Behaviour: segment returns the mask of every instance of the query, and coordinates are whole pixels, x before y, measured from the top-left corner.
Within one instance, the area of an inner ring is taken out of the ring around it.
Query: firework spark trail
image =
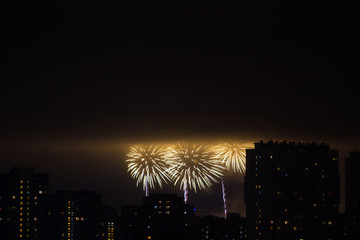
[[[222,192],[223,196],[224,210],[224,217],[226,220],[227,216],[227,204],[226,206],[227,199],[226,201],[225,186],[223,178],[222,181]]]
[[[237,142],[234,142],[230,143],[225,143],[215,146],[214,149],[217,155],[216,156],[226,167],[227,169],[236,173],[237,172],[244,174],[246,171],[246,148],[248,148],[248,146]],[[224,214],[226,219],[227,213],[227,209],[226,200],[227,202],[225,191],[225,185],[223,179],[222,180],[222,191],[224,206]]]
[[[146,196],[150,195],[149,194],[149,188],[155,188],[156,182],[162,188],[163,182],[167,183],[170,179],[168,175],[166,170],[168,166],[167,166],[165,158],[166,154],[166,148],[162,145],[154,145],[156,144],[146,145],[141,144],[139,145],[135,145],[131,147],[129,153],[127,154],[128,160],[125,161],[128,162],[128,172],[130,172],[131,177],[137,180],[136,185],[138,186],[141,182]]]
[[[216,157],[214,152],[210,146],[202,144],[179,143],[169,148],[169,161],[170,167],[168,171],[174,181],[175,186],[179,182],[180,189],[184,190],[184,196],[186,203],[188,191],[192,189],[195,191],[207,188],[212,186],[212,184],[218,182],[217,179],[223,176],[223,171],[226,169]]]

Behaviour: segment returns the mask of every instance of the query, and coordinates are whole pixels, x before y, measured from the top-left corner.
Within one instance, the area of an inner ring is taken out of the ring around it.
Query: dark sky
[[[358,43],[355,7],[336,1],[252,1],[236,4],[167,4],[130,5],[115,1],[4,1],[0,9],[1,78],[0,97],[1,114],[0,155],[0,171],[6,171],[13,166],[31,166],[51,174],[51,190],[64,189],[92,189],[103,195],[105,202],[120,209],[123,204],[140,203],[142,193],[126,173],[125,154],[130,143],[187,139],[207,140],[237,139],[250,142],[271,139],[324,141],[340,151],[341,158],[360,146],[359,103],[358,89],[355,84],[359,77],[355,70],[358,65],[358,54],[355,49]],[[214,207],[222,206],[217,184],[213,189],[193,197],[194,203],[202,207],[205,198],[214,199]],[[238,177],[229,180],[229,195],[237,196],[237,189],[241,188]]]

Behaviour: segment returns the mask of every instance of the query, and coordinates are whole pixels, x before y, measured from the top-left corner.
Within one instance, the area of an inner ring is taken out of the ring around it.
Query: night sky
[[[358,53],[354,50],[358,44],[355,7],[336,1],[252,1],[236,4],[167,4],[129,5],[115,1],[52,1],[6,1],[0,4],[1,84],[0,88],[1,124],[0,172],[8,171],[12,167],[34,167],[37,172],[49,172],[51,193],[59,189],[81,190],[93,190],[102,195],[105,203],[120,209],[122,205],[141,203],[142,192],[126,172],[125,155],[129,145],[142,142],[163,142],[180,140],[213,141],[233,139],[248,142],[267,140],[323,141],[339,151],[342,160],[348,152],[360,147],[359,104],[357,81]],[[221,187],[217,185],[212,189],[190,196],[189,202],[200,208],[221,208]],[[230,211],[242,211],[244,206],[239,203],[242,188],[240,175],[227,176]],[[177,188],[169,186],[167,191],[172,192]],[[343,160],[339,166],[343,173]]]

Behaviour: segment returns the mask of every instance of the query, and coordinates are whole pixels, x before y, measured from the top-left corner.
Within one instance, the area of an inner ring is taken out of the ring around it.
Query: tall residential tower
[[[321,240],[338,239],[337,217],[340,198],[338,162],[338,152],[331,150],[328,145],[311,143],[304,144],[292,142],[288,143],[270,141],[266,143],[261,141],[255,144],[255,148],[247,150],[246,164],[245,189],[246,215],[248,239],[255,240],[266,239],[292,239],[301,240],[314,239]]]
[[[0,174],[0,239],[12,240],[15,239],[47,240],[48,219],[47,204],[48,185],[49,179],[48,174],[42,173],[34,173],[33,168],[12,168],[9,173],[4,173]]]

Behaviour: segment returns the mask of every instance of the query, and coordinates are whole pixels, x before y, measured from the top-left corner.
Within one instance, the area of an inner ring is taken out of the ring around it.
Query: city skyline
[[[47,171],[51,176],[49,189],[92,189],[102,194],[106,203],[113,206],[141,201],[142,190],[137,188],[126,171],[126,155],[130,145],[151,142],[168,142],[185,140],[211,142],[233,140],[252,143],[262,140],[286,140],[324,142],[339,151],[342,188],[344,183],[344,159],[348,157],[348,152],[360,148],[360,130],[358,108],[360,102],[356,86],[357,72],[355,48],[357,44],[355,7],[332,1],[325,3],[307,1],[300,3],[273,1],[248,2],[232,4],[221,3],[213,4],[153,4],[139,5],[114,1],[104,3],[100,1],[51,1],[16,3],[2,3],[0,18],[2,22],[0,88],[0,171],[6,171],[14,166],[34,167],[38,171]],[[207,198],[216,206],[222,207],[221,188],[219,184],[206,192],[198,193],[196,202],[203,204]],[[239,197],[240,175],[233,174],[225,179],[230,199]],[[243,207],[236,205],[235,210],[240,212]],[[169,187],[169,192],[177,189]]]
[[[122,162],[122,176],[116,175],[109,178],[118,179],[128,179],[127,188],[121,191],[127,193],[124,195],[118,195],[116,184],[104,189],[101,183],[92,185],[87,181],[79,179],[79,182],[67,181],[75,176],[67,176],[67,179],[62,176],[54,181],[50,175],[50,186],[52,186],[51,182],[55,182],[54,187],[48,188],[52,194],[59,190],[72,191],[80,191],[78,190],[94,191],[104,196],[103,199],[105,204],[115,207],[119,213],[122,206],[129,205],[136,203],[140,204],[141,198],[145,194],[142,185],[137,186],[136,181],[138,180],[132,178],[128,171],[126,160]],[[223,200],[221,194],[221,181],[218,177],[218,183],[214,182],[212,187],[208,187],[199,191],[190,190],[190,203],[197,207],[200,211],[203,210],[214,215],[223,216]],[[228,212],[240,213],[245,217],[245,206],[243,193],[244,189],[244,185],[243,178],[247,173],[235,173],[231,171],[225,171],[223,178],[226,184],[226,191]],[[155,187],[150,189],[149,193],[176,193],[182,196],[183,192],[178,185],[174,186],[174,180],[168,182],[163,184],[163,188]],[[280,140],[281,141],[271,140],[269,142],[288,144],[305,144],[303,145],[319,144],[323,145],[324,143],[309,142],[297,141],[299,142]],[[345,208],[344,193],[344,189],[341,189],[341,199],[339,207],[340,212],[344,212]],[[82,173],[82,169],[75,169],[74,174]],[[103,174],[98,173],[105,179],[110,177]],[[40,166],[41,171],[50,172],[44,168]],[[254,146],[263,141],[261,140],[253,143]],[[252,145],[247,145],[249,149],[253,149]],[[101,182],[103,179],[98,178],[95,180]],[[18,167],[31,167],[29,166],[15,166]],[[127,159],[126,153],[124,153],[125,159]],[[337,150],[330,146],[330,149]]]

